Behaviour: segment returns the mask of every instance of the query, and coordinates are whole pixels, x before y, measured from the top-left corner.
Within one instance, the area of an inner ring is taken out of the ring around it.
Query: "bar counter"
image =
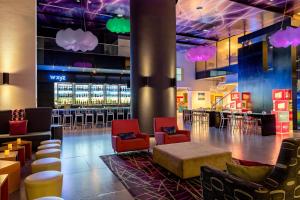
[[[276,123],[275,116],[274,114],[266,113],[268,114],[256,113],[250,113],[246,115],[253,117],[257,119],[262,123],[258,124],[261,126],[261,132],[262,136],[276,135]],[[209,114],[209,127],[212,127],[219,128],[221,120],[221,118],[220,111],[199,110],[192,110],[192,113],[197,112],[204,112]],[[229,112],[224,111],[224,117],[227,118],[227,116],[232,114],[233,113]],[[236,112],[235,115],[238,115],[242,116],[245,114],[241,112]],[[225,121],[224,127],[228,126],[227,125],[227,121]]]

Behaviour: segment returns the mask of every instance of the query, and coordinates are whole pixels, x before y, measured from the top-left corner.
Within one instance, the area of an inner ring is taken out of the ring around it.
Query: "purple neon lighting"
[[[296,47],[296,46],[300,45],[300,27],[298,28],[288,27],[284,30],[280,30],[273,34],[270,38],[270,44],[277,48],[286,48],[290,46]]]
[[[214,46],[197,46],[199,47],[189,49],[186,53],[185,56],[188,61],[193,62],[202,61],[206,61],[212,58],[216,53],[216,47]]]

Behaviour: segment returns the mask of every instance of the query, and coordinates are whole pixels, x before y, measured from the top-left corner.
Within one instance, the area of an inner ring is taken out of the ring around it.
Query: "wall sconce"
[[[9,83],[9,73],[3,73],[2,76],[2,80],[1,84],[6,85],[10,84]]]
[[[5,85],[9,84],[9,73],[4,73],[0,74],[0,85],[3,85],[1,84]]]
[[[176,82],[177,84],[176,78],[171,78],[170,81],[170,87],[176,87]]]
[[[149,86],[150,78],[151,77],[142,77],[142,82],[143,86]]]

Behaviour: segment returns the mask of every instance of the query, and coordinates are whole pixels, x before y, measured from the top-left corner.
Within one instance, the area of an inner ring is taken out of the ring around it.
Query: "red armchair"
[[[138,125],[138,120],[134,119],[130,120],[113,120],[112,125],[112,146],[115,152],[123,152],[140,150],[149,149],[150,145],[149,139],[149,135],[140,132],[139,123]],[[135,134],[136,138],[132,139],[128,139],[124,140],[119,137],[119,134],[124,133],[129,133],[127,132],[132,132]]]
[[[174,117],[160,117],[158,118],[154,118],[154,132],[156,143],[157,145],[166,144],[176,143],[185,142],[191,142],[190,131],[186,130],[178,130],[177,121],[178,120]],[[175,127],[176,129],[176,134],[172,135],[170,135],[162,131],[163,126],[164,127]]]

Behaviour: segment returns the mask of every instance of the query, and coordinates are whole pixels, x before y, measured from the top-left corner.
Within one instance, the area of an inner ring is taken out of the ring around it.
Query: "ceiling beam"
[[[284,8],[282,8],[278,7],[263,3],[256,3],[252,0],[229,0],[229,1],[241,4],[247,6],[252,7],[263,10],[271,12],[280,14],[284,14]],[[294,15],[291,13],[286,13],[286,15],[290,16]],[[289,7],[289,6],[290,5],[286,6]]]
[[[176,33],[177,37],[178,36],[186,37],[194,39],[199,39],[211,41],[217,42],[218,40],[218,38],[212,37],[208,37],[198,36],[188,33]]]
[[[178,44],[189,46],[199,46],[204,45],[202,44],[191,42],[186,41],[188,42],[178,41],[176,41],[177,45]]]

